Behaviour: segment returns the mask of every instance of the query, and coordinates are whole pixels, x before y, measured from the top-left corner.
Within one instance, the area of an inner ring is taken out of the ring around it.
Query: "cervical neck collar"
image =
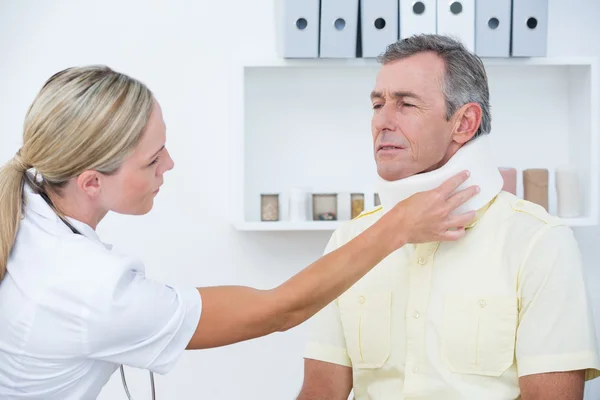
[[[455,190],[458,191],[473,185],[478,185],[482,191],[454,210],[453,214],[460,214],[470,211],[477,211],[493,199],[501,190],[503,186],[503,179],[493,158],[487,135],[483,135],[464,144],[445,165],[436,170],[411,176],[397,181],[387,181],[380,178],[376,184],[376,191],[379,195],[384,212],[388,211],[398,203],[419,192],[426,191],[436,188],[445,181],[463,170],[468,170],[471,176]]]

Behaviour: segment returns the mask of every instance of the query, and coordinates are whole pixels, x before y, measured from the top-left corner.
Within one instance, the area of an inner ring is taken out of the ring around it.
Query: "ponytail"
[[[47,190],[55,190],[86,170],[95,170],[108,174],[116,171],[139,142],[152,111],[154,100],[152,92],[141,82],[104,66],[90,66],[69,68],[55,74],[45,83],[28,110],[24,124],[22,148],[0,171],[0,281],[5,277],[9,257],[15,242],[24,207],[23,200],[23,189],[25,184],[29,185],[35,193],[47,196]],[[31,168],[37,172],[33,178],[28,172]],[[42,183],[37,183],[38,173]],[[60,214],[50,203],[54,211]]]
[[[9,255],[14,245],[21,217],[23,205],[23,188],[25,180],[26,168],[18,153],[17,156],[0,169],[0,281],[3,279],[6,273]]]

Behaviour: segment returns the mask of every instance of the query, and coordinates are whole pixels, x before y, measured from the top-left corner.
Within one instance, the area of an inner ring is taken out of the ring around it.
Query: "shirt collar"
[[[495,196],[492,200],[476,211],[476,215],[472,221],[465,227],[466,232],[471,229],[478,224],[490,207],[496,200],[497,196]],[[435,252],[439,246],[440,242],[429,242],[427,243],[413,243],[411,248],[415,249],[420,248],[424,246],[430,249],[431,252]]]
[[[495,201],[497,197],[498,196],[494,196],[494,198],[482,207],[476,211],[476,215],[472,221],[464,228],[467,229],[467,230],[473,228],[481,219],[486,212]]]

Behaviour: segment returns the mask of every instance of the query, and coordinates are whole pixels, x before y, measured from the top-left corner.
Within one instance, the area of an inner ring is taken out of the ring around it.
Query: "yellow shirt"
[[[467,399],[503,400],[520,398],[518,377],[543,372],[587,369],[586,380],[599,376],[600,365],[593,323],[586,293],[578,245],[570,228],[535,205],[502,191],[490,206],[482,212],[461,241],[407,245],[390,255],[344,294],[313,317],[305,357],[352,367],[354,392],[356,400],[463,400]],[[326,249],[326,253],[346,243],[381,217],[381,208],[348,223],[334,233]]]

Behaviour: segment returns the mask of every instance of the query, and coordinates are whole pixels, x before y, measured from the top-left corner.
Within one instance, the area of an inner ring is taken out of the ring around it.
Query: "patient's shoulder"
[[[373,209],[364,211],[352,220],[344,222],[337,228],[335,232],[339,245],[342,245],[351,240],[375,223],[383,214],[382,206],[380,206]]]
[[[552,226],[565,225],[565,221],[558,217],[551,214],[542,206],[520,198],[512,194],[505,192],[501,192],[497,197],[495,203],[503,217],[504,221],[509,223],[514,227],[522,227],[541,228],[544,226]]]

